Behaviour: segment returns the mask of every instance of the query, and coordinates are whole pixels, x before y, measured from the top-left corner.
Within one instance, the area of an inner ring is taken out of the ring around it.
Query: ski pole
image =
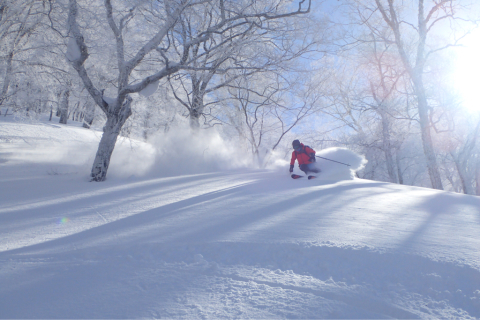
[[[322,157],[318,156],[316,156],[316,157],[330,161],[342,164],[347,166],[351,166],[348,164],[347,164],[337,161]]]

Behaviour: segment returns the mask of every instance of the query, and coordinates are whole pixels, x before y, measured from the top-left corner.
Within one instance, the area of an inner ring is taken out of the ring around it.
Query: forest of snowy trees
[[[289,158],[292,139],[299,139],[318,150],[335,146],[348,148],[365,156],[369,163],[357,174],[361,178],[480,195],[480,109],[468,109],[453,82],[455,54],[476,28],[480,13],[474,0],[343,0],[337,1],[279,0],[0,0],[0,117],[14,117],[22,121],[33,121],[43,116],[65,124],[71,121],[81,121],[86,129],[104,130],[90,174],[93,181],[106,180],[110,158],[119,135],[148,142],[174,128],[191,131],[192,136],[198,130],[218,130],[226,141],[244,150],[260,169],[277,157]]]

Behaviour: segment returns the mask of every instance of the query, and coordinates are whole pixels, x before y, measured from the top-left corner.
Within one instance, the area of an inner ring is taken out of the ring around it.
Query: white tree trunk
[[[435,189],[443,190],[443,186],[437,161],[433,146],[433,140],[432,142],[430,120],[428,114],[428,105],[425,93],[421,72],[420,70],[414,70],[413,80],[417,101],[419,114],[419,118],[423,148],[427,163],[428,170],[432,186]]]
[[[397,177],[395,173],[395,167],[393,157],[391,150],[391,140],[389,128],[389,122],[387,116],[380,106],[378,110],[380,114],[382,121],[382,130],[383,150],[385,155],[387,170],[389,177],[391,183],[397,183]]]
[[[86,128],[90,128],[93,122],[95,115],[95,104],[88,102],[86,107],[85,114],[83,121],[83,127]]]
[[[60,118],[59,123],[63,124],[67,124],[68,117],[69,99],[70,91],[71,90],[67,89],[62,93],[62,98],[60,106]]]
[[[204,107],[203,98],[203,94],[200,92],[193,92],[193,95],[191,108],[189,113],[190,127],[195,130],[200,128],[200,119],[203,113]]]
[[[122,127],[131,114],[131,105],[132,99],[128,97],[119,114],[107,113],[107,120],[103,130],[103,132],[92,168],[91,175],[91,181],[96,181],[98,182],[106,180],[106,176],[109,166],[111,157],[119,134]]]
[[[189,118],[190,128],[196,130],[200,128],[200,119],[199,115],[194,112],[190,112]]]
[[[0,105],[4,104],[3,103],[6,99],[11,80],[12,70],[13,52],[10,52],[7,57],[6,62],[6,71],[3,83],[2,90],[0,94]]]
[[[400,184],[404,184],[403,176],[400,164],[400,153],[398,149],[397,148],[395,156],[397,169],[398,179],[398,183]]]
[[[466,171],[465,164],[462,164],[460,160],[452,153],[451,154],[452,156],[459,176],[462,188],[464,194],[468,194],[473,195],[475,194],[475,191],[468,178],[466,177],[468,176]]]

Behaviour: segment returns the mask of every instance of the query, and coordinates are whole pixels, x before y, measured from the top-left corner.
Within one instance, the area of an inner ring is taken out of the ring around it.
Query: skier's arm
[[[295,152],[292,152],[292,155],[290,164],[292,167],[295,163],[296,159],[297,159],[296,154]]]
[[[290,163],[290,167],[289,171],[290,173],[294,171],[293,170],[296,158],[296,153],[294,152],[292,152],[291,162]]]
[[[311,148],[307,147],[305,150],[307,154],[308,154],[311,161],[315,162],[315,157],[316,151]]]

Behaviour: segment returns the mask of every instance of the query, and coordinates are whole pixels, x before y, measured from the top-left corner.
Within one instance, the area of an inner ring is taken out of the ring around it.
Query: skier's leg
[[[306,164],[303,164],[299,165],[300,170],[303,171],[307,176],[308,174],[308,170],[309,172],[308,165]]]
[[[304,172],[307,176],[308,175],[310,171],[310,173],[318,173],[322,171],[318,168],[317,168],[315,163],[311,163],[309,164],[303,164],[299,166],[300,170]]]
[[[315,163],[311,163],[307,165],[307,171],[315,173],[319,173],[321,170],[318,168],[317,167]]]

